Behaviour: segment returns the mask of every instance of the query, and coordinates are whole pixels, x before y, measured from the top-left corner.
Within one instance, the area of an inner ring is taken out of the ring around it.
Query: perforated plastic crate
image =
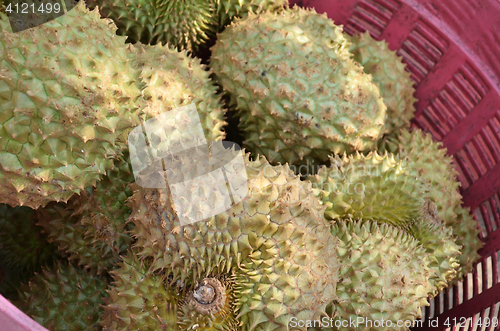
[[[479,325],[479,321],[499,319],[500,293],[499,271],[500,251],[500,0],[303,0],[294,2],[304,7],[314,7],[317,12],[326,14],[350,34],[368,31],[378,40],[385,39],[392,50],[396,50],[406,63],[416,87],[417,110],[413,125],[431,133],[436,140],[441,141],[454,158],[462,185],[461,190],[465,206],[470,206],[481,229],[481,237],[486,246],[480,251],[481,259],[474,267],[474,272],[467,275],[461,283],[444,291],[431,302],[431,306],[424,309],[424,326],[413,329],[425,330],[500,330],[500,326]],[[437,322],[439,327],[431,327]]]

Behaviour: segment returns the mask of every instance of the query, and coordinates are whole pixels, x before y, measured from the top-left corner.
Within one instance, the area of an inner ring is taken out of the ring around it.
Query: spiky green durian
[[[66,201],[74,194],[95,183],[112,165],[112,158],[121,152],[126,143],[127,129],[138,124],[134,103],[141,93],[136,82],[138,73],[129,63],[123,37],[116,37],[115,32],[116,28],[110,20],[101,20],[97,11],[89,12],[81,1],[77,6],[64,15],[35,28],[15,33],[9,32],[7,17],[1,13],[0,34],[0,116],[0,202],[13,206],[22,205],[37,208],[51,201]]]
[[[44,268],[43,272],[38,274],[20,289],[20,299],[19,308],[41,325],[53,331],[76,331],[99,330],[99,316],[102,312],[101,304],[106,296],[107,279],[103,277],[98,277],[70,264],[58,263],[55,267],[48,269]]]
[[[456,244],[462,247],[462,251],[466,254],[463,258],[458,258],[460,266],[468,270],[479,256],[476,251],[484,245],[478,237],[479,233],[476,221],[470,216],[468,212],[460,208],[461,204],[461,196],[458,190],[460,184],[457,178],[458,174],[453,165],[453,157],[446,155],[446,149],[442,147],[442,143],[434,141],[429,133],[424,133],[422,130],[418,129],[411,132],[402,129],[398,138],[393,140],[391,144],[398,146],[398,150],[399,158],[406,161],[411,168],[419,170],[419,176],[430,183],[430,188],[429,192],[431,200],[435,202],[437,209],[438,217],[444,221],[446,225],[452,229]]]
[[[406,330],[410,328],[396,328],[398,321],[414,321],[421,316],[421,307],[428,305],[427,295],[430,291],[431,286],[427,279],[434,273],[429,267],[429,255],[421,245],[411,235],[389,224],[378,224],[372,221],[340,221],[332,227],[332,232],[339,240],[337,252],[341,266],[339,273],[340,280],[337,285],[337,298],[331,305],[337,319],[357,321],[361,317],[372,322],[372,326],[367,323],[359,324],[357,328],[347,326],[341,330]],[[392,327],[389,327],[387,320],[392,322]],[[387,323],[380,327],[381,320]]]
[[[176,0],[162,0],[158,1],[142,0],[115,0],[111,1],[97,0],[86,0],[90,8],[98,7],[103,16],[113,19],[118,28],[118,35],[127,36],[127,41],[131,43],[141,42],[147,44],[168,43],[183,49],[194,49],[202,42],[208,39],[217,24],[216,11],[216,5],[215,1],[197,0],[180,1]]]
[[[397,147],[397,152],[399,159],[404,160],[408,163],[408,166],[419,171],[419,175],[429,181],[431,198],[436,204],[438,212],[438,217],[448,222],[455,218],[454,207],[460,204],[461,195],[458,190],[460,184],[457,179],[458,174],[453,165],[453,160],[451,156],[446,155],[446,149],[442,147],[442,143],[434,141],[431,135],[419,129],[410,131],[406,130],[400,130],[398,136],[391,139],[392,145]]]
[[[470,212],[470,208],[457,205],[454,210],[457,217],[453,223],[449,222],[447,223],[451,227],[456,238],[456,243],[462,246],[461,254],[458,258],[460,267],[458,267],[456,281],[460,280],[468,273],[472,271],[474,262],[476,262],[480,257],[478,251],[484,246],[484,242],[478,238],[480,232],[478,228],[479,225]]]
[[[105,330],[167,330],[171,331],[196,329],[200,331],[217,330],[237,330],[236,317],[234,310],[233,287],[236,283],[235,276],[213,275],[195,283],[176,281],[170,276],[163,272],[152,272],[151,267],[151,259],[140,260],[132,251],[112,273],[114,281],[108,292],[110,297],[105,300],[105,313],[101,323]],[[128,303],[134,301],[133,305]]]
[[[429,260],[429,268],[434,271],[434,275],[429,278],[432,285],[432,291],[428,294],[435,296],[444,288],[448,286],[453,279],[457,276],[457,269],[459,266],[457,259],[461,253],[461,246],[456,244],[452,229],[446,225],[444,221],[438,217],[435,203],[429,200],[424,206],[421,217],[414,221],[408,229],[409,233],[418,240],[430,255]]]
[[[222,106],[220,98],[217,94],[217,89],[210,79],[206,66],[201,64],[200,60],[189,56],[185,52],[181,52],[171,49],[167,46],[158,45],[152,46],[138,43],[134,45],[128,45],[129,56],[133,62],[140,70],[140,76],[144,85],[142,96],[145,101],[141,108],[143,121],[167,111],[194,103],[197,109],[203,130],[207,141],[218,141],[224,139],[225,135],[222,129],[225,124],[224,117],[225,110]]]
[[[405,129],[409,128],[411,119],[413,118],[415,110],[414,104],[417,100],[413,96],[415,91],[412,80],[410,79],[411,73],[405,70],[406,66],[402,61],[402,58],[396,54],[396,51],[391,51],[385,41],[377,41],[372,37],[368,31],[362,34],[350,36],[345,34],[346,39],[351,42],[349,50],[353,55],[354,60],[361,64],[365,73],[369,74],[373,77],[373,82],[379,86],[381,95],[387,108],[387,118],[384,128],[384,133],[389,133],[396,132],[400,129]]]
[[[128,36],[128,41],[132,43],[140,42],[147,44],[167,43],[180,49],[195,50],[204,42],[212,37],[236,16],[245,16],[249,11],[260,12],[266,10],[276,10],[289,2],[285,0],[191,0],[186,1],[172,0],[151,1],[147,0],[106,1],[102,0],[87,0],[88,5],[92,8],[98,6],[103,15],[114,20],[118,27],[118,34]]]
[[[115,160],[113,170],[108,170],[106,176],[93,187],[89,187],[80,194],[73,196],[68,203],[52,203],[45,207],[38,210],[39,224],[48,235],[50,241],[57,244],[60,251],[67,255],[70,260],[77,260],[78,264],[90,269],[99,274],[111,270],[120,259],[120,255],[125,253],[130,246],[132,240],[127,231],[131,229],[132,224],[125,224],[132,210],[124,203],[132,194],[129,184],[133,182],[134,178],[128,161],[124,160],[126,157]]]
[[[269,12],[276,12],[288,5],[289,1],[287,0],[248,0],[244,1],[240,0],[217,0],[218,9],[217,11],[219,19],[219,31],[221,31],[225,25],[229,24],[234,17],[242,18],[246,17],[250,12],[258,14],[266,11]]]
[[[245,134],[245,145],[254,153],[266,156],[270,163],[310,164],[315,160],[325,162],[331,154],[366,150],[374,147],[384,125],[386,108],[380,96],[378,87],[373,83],[371,77],[364,73],[360,65],[350,58],[348,46],[340,28],[324,15],[318,14],[314,11],[295,7],[275,14],[266,12],[259,15],[250,14],[246,19],[235,21],[220,34],[212,50],[211,67],[223,89],[230,97],[230,104],[236,107],[240,115],[240,125]]]
[[[222,330],[231,329],[235,318],[239,330],[266,330],[287,327],[291,317],[306,319],[322,315],[328,302],[334,299],[338,265],[335,253],[335,241],[323,216],[324,208],[311,192],[310,183],[300,181],[286,165],[273,167],[263,157],[251,162],[246,154],[245,159],[249,191],[244,199],[227,210],[205,220],[181,226],[168,192],[162,189],[136,188],[131,199],[132,214],[130,219],[135,225],[133,232],[137,240],[138,257],[143,260],[151,260],[148,270],[156,275],[164,274],[171,284],[183,284],[194,291],[197,283],[207,278],[237,280],[231,292],[231,302],[228,306],[235,311],[217,328]],[[104,326],[113,329],[126,329],[126,321],[143,328],[161,325],[164,318],[158,315],[154,309],[148,309],[144,314],[139,316],[129,300],[136,298],[133,294],[129,296],[121,292],[131,287],[124,285],[120,291],[111,296],[106,309],[112,310]],[[178,311],[179,324],[193,326],[200,320],[207,321],[201,312],[192,316],[183,309]]]
[[[47,236],[41,233],[42,228],[36,225],[36,215],[33,209],[26,207],[11,207],[4,204],[0,204],[0,260],[3,261],[2,266],[16,274],[30,274],[39,270],[41,266],[47,266],[51,264],[58,258],[57,249],[55,245],[47,243]]]
[[[395,160],[394,154],[380,155],[374,151],[365,156],[360,153],[331,157],[331,167],[321,167],[317,174],[308,178],[312,182],[314,194],[319,197],[326,206],[325,216],[329,219],[358,218],[387,222],[400,227],[404,227],[420,216],[422,208],[425,202],[428,189],[426,182],[417,177],[417,173],[404,162]]]

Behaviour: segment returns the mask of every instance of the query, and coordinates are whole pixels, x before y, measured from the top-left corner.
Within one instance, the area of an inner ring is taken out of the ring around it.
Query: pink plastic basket
[[[478,322],[499,317],[500,293],[499,271],[500,247],[500,0],[302,0],[295,3],[305,7],[314,7],[317,12],[326,14],[338,24],[344,25],[345,31],[351,34],[368,30],[377,40],[385,39],[392,50],[397,50],[412,74],[418,100],[416,116],[412,125],[429,132],[447,148],[449,154],[454,156],[462,185],[461,190],[465,205],[471,207],[481,229],[481,237],[486,246],[480,251],[481,259],[474,267],[474,272],[467,275],[461,283],[444,291],[431,302],[431,306],[424,309],[424,323],[413,330],[500,330],[500,326],[480,326]]]

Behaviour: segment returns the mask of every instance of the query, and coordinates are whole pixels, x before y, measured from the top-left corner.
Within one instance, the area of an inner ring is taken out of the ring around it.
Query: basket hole
[[[429,310],[429,315],[428,319],[430,319],[434,318],[435,315],[436,317],[435,308],[435,300],[431,300]]]
[[[464,283],[461,279],[460,281],[457,281],[457,283],[453,288],[453,293],[457,292],[457,296],[458,300],[456,303],[453,297],[451,297],[449,299],[449,305],[450,309],[454,307],[455,306],[460,305],[463,301],[464,292],[463,289]]]
[[[500,156],[498,152],[499,150],[500,152],[500,131],[494,132],[495,129],[491,119],[488,124],[484,129],[483,127],[483,136],[486,141],[486,145],[488,148],[489,154],[492,159],[494,159],[494,163],[497,164],[496,163],[500,162]]]
[[[497,278],[495,282],[496,283],[500,282],[500,250],[498,250],[496,251],[497,267]]]
[[[488,171],[492,169],[496,165],[497,161],[495,158],[496,153],[492,153],[491,147],[492,141],[490,137],[487,132],[486,128],[483,128],[479,134],[472,140],[478,150],[479,151]]]
[[[460,167],[465,178],[463,178],[464,180],[463,184],[462,189],[466,189],[468,187],[473,183],[479,179],[479,175],[472,165],[471,161],[464,149],[460,149],[455,155],[455,159],[457,160],[457,164]]]
[[[441,140],[446,133],[446,129],[442,127],[442,123],[437,119],[438,117],[432,106],[427,106],[429,107],[425,108],[421,116],[417,119],[421,127],[426,131],[431,133],[433,137],[437,140]]]
[[[479,177],[483,176],[488,170],[488,169],[483,161],[482,155],[481,154],[473,143],[473,141],[469,141],[465,146],[465,150],[471,161],[471,163]],[[476,180],[479,179],[478,177]]]
[[[480,225],[481,234],[481,238],[484,238],[488,236],[488,233],[484,217],[483,218],[483,213],[480,209],[479,206],[474,212],[474,213],[476,216],[476,218]]]
[[[437,64],[448,47],[446,39],[437,34],[435,29],[431,28],[421,20],[420,20],[415,23],[415,28],[411,31],[399,50],[398,54],[403,57],[404,61],[408,64],[408,68],[412,74],[411,78],[416,82],[415,87],[417,87],[421,82]]]
[[[463,301],[466,301],[471,299],[474,295],[474,287],[473,282],[475,275],[474,277],[474,273],[469,273],[467,276],[467,290],[468,288],[467,294],[467,298],[463,297]]]
[[[500,325],[499,315],[500,307],[500,302],[498,303],[496,303],[494,307],[493,314],[491,314],[491,318],[492,322],[494,322],[493,318],[494,320],[496,317],[497,326]],[[495,328],[495,326],[493,325],[491,325],[489,330],[493,331]]]
[[[481,313],[477,313],[472,319],[472,321],[469,317],[467,320],[467,327],[465,330],[479,331],[479,326],[477,322],[477,320],[481,317]],[[471,323],[474,322],[474,324]]]
[[[493,271],[492,256],[489,256],[486,260],[486,270],[485,268],[487,282],[485,290],[491,288],[493,284]]]
[[[357,4],[353,13],[345,25],[344,28],[346,32],[352,35],[361,33],[368,30],[376,39],[379,39],[383,31],[391,19],[395,11],[399,10],[399,6],[395,1],[387,0],[364,0],[366,1],[361,1]]]
[[[438,308],[439,314],[442,314],[444,311],[444,306],[445,294],[444,292],[446,291],[441,291],[438,296],[439,296],[439,310]]]
[[[485,331],[490,329],[490,327],[487,327],[485,322],[484,324],[484,321],[487,317],[489,320],[491,308],[489,307],[487,307],[484,311],[484,312],[481,316],[481,325],[479,328],[479,323],[476,323],[478,327],[477,326],[477,330],[481,331]]]
[[[478,263],[476,267],[476,272],[475,277],[476,277],[475,281],[477,282],[477,293],[474,294],[477,295],[478,295],[482,293],[483,291],[483,283],[482,279],[483,269],[482,271],[483,266],[483,262],[482,261]]]
[[[497,222],[494,220],[496,219],[494,210],[493,209],[491,201],[486,200],[483,204],[486,206],[488,214],[488,218],[487,220],[492,230],[492,232],[496,230],[498,226],[497,227]]]

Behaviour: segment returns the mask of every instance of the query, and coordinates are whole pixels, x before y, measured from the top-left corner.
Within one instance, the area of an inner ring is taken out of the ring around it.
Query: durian
[[[139,96],[138,73],[129,63],[123,38],[115,35],[116,27],[108,20],[101,20],[97,11],[89,12],[82,2],[64,15],[35,28],[11,34],[7,17],[0,13],[0,88],[2,92],[0,99],[0,202],[13,206],[24,205],[35,209],[52,201],[66,201],[75,193],[79,193],[102,177],[112,166],[112,161],[125,146],[128,129],[138,124],[135,102]]]
[[[429,267],[434,271],[434,275],[429,278],[432,285],[432,290],[429,294],[434,297],[444,288],[448,286],[452,280],[456,278],[459,265],[457,258],[460,256],[462,247],[456,244],[452,229],[446,225],[444,221],[438,217],[435,203],[429,199],[424,206],[421,217],[415,220],[408,229],[409,233],[418,240],[430,255],[429,260]]]
[[[332,302],[331,308],[335,314],[335,319],[359,321],[360,317],[364,321],[355,327],[347,326],[341,330],[410,330],[403,324],[412,322],[421,317],[421,307],[429,305],[427,301],[427,295],[431,287],[428,279],[433,273],[428,266],[429,260],[429,255],[421,245],[411,236],[404,231],[389,224],[378,224],[372,221],[348,221],[340,221],[332,227],[332,233],[338,238],[339,244],[337,254],[341,264],[339,275],[340,279],[337,285],[337,293],[338,299]],[[403,322],[402,327],[397,327],[398,320]],[[385,321],[383,325],[379,323]]]
[[[128,232],[133,225],[125,223],[132,210],[124,203],[132,194],[129,184],[134,180],[126,154],[123,158],[115,160],[113,170],[108,170],[106,176],[93,187],[89,187],[80,194],[72,197],[68,203],[52,203],[45,207],[38,210],[38,223],[48,235],[50,241],[56,243],[62,253],[67,255],[70,260],[75,260],[79,264],[99,274],[111,270],[120,259],[120,255],[125,253],[131,245],[132,240]]]
[[[461,207],[461,196],[458,190],[460,184],[457,178],[458,174],[453,165],[453,160],[451,156],[446,155],[446,150],[440,142],[435,142],[430,134],[417,129],[412,131],[402,130],[397,138],[392,141],[392,145],[398,146],[398,153],[400,158],[406,161],[411,168],[419,170],[419,176],[431,183],[429,192],[431,200],[436,204],[438,217],[444,221],[446,226],[452,229],[456,244],[462,247],[462,255],[458,258],[461,270],[458,276],[463,276],[465,270],[470,270],[473,262],[480,258],[476,251],[484,245],[479,238],[477,223],[469,213]]]
[[[140,69],[140,77],[143,85],[140,117],[143,122],[164,112],[192,104],[196,106],[202,127],[207,141],[218,141],[224,139],[225,134],[222,129],[226,123],[224,119],[225,110],[222,106],[216,87],[210,79],[206,66],[201,64],[200,60],[189,56],[184,52],[177,51],[166,46],[158,45],[153,46],[138,43],[126,46],[133,65]]]
[[[349,50],[353,55],[353,59],[362,65],[364,72],[371,75],[374,83],[379,86],[381,95],[387,108],[387,120],[384,127],[384,133],[391,133],[396,132],[400,129],[408,129],[410,126],[410,121],[414,115],[415,109],[414,105],[417,100],[413,96],[415,90],[412,82],[410,78],[410,72],[405,70],[406,66],[402,61],[402,58],[396,54],[396,51],[391,51],[385,41],[377,41],[372,37],[368,31],[362,34],[350,36],[345,34],[346,39],[351,42]]]
[[[240,125],[245,134],[245,145],[254,153],[266,156],[270,163],[309,164],[316,160],[317,164],[327,161],[329,155],[346,152],[363,151],[374,147],[381,134],[385,122],[386,108],[380,96],[379,89],[372,81],[371,77],[363,72],[361,66],[351,59],[347,43],[340,28],[324,15],[318,14],[314,11],[294,7],[275,14],[266,12],[259,15],[250,14],[246,19],[235,21],[221,33],[212,49],[210,65],[223,89],[230,97],[230,105],[238,110],[240,117]]]
[[[228,277],[216,275],[202,279],[196,284],[176,281],[165,272],[152,272],[151,267],[151,259],[140,260],[132,251],[120,264],[118,269],[112,271],[114,282],[109,291],[109,298],[105,300],[105,314],[101,323],[105,330],[167,330],[171,331],[196,329],[200,331],[213,330],[238,330],[235,318],[232,288],[236,282],[233,275]],[[132,305],[127,303],[131,301],[135,303]]]
[[[41,266],[51,266],[58,257],[56,245],[47,243],[47,236],[40,231],[43,229],[36,225],[37,220],[34,209],[26,207],[11,207],[4,204],[0,204],[0,258],[2,267],[17,275],[30,275],[39,270]]]
[[[308,177],[312,184],[314,193],[326,205],[325,218],[330,219],[361,218],[367,220],[373,220],[387,222],[399,227],[405,227],[412,223],[414,219],[420,217],[429,190],[427,182],[418,177],[418,173],[413,169],[407,166],[406,162],[398,161],[393,154],[380,155],[376,152],[372,152],[365,156],[359,153],[348,155],[331,157],[331,167],[321,167],[316,175]]]
[[[456,243],[462,246],[461,254],[458,258],[459,264],[460,266],[457,271],[457,276],[456,280],[461,280],[468,273],[472,271],[475,262],[479,260],[480,256],[478,252],[484,245],[484,242],[478,238],[480,232],[478,228],[478,223],[474,218],[470,212],[470,208],[457,205],[454,210],[457,216],[454,222],[446,222],[451,227],[456,238]]]
[[[10,268],[6,267],[4,262],[0,257],[0,295],[4,297],[9,300],[13,301],[18,299],[18,289],[22,283],[28,281],[33,275],[25,273],[21,274],[13,272]]]
[[[41,325],[53,331],[76,331],[99,330],[99,316],[102,312],[101,304],[106,296],[107,278],[99,277],[66,263],[59,263],[51,269],[44,268],[43,272],[38,274],[20,289],[20,299],[19,308]]]
[[[231,303],[227,305],[228,319],[219,319],[214,315],[208,320],[224,321],[217,329],[226,330],[236,322],[239,330],[254,330],[285,329],[293,316],[306,319],[321,315],[326,305],[334,299],[338,265],[335,250],[335,241],[323,216],[324,208],[312,194],[310,184],[301,181],[286,165],[273,167],[263,157],[252,162],[246,154],[245,159],[249,189],[248,196],[227,210],[205,220],[181,226],[167,190],[136,188],[130,201],[133,212],[130,219],[135,225],[133,233],[137,240],[138,259],[151,264],[135,267],[152,275],[163,275],[164,282],[156,278],[146,283],[164,287],[165,278],[172,285],[179,284],[195,291],[196,283],[208,278],[234,280],[231,292]],[[151,308],[139,317],[131,303],[137,296],[133,293],[129,295],[124,292],[133,286],[121,281],[114,288],[106,307],[108,317],[103,326],[114,330],[126,329],[127,321],[141,328],[162,325],[164,318]],[[177,317],[180,324],[193,326],[200,320],[207,321],[199,311],[197,315],[191,307],[187,316],[186,309],[178,310]],[[155,299],[146,296],[137,303],[141,305]],[[126,271],[117,271],[123,277]],[[204,330],[213,330],[207,326]]]
[[[191,0],[186,1],[172,0],[151,1],[147,0],[128,0],[124,1],[118,0],[109,1],[99,0],[87,0],[87,4],[92,8],[98,6],[103,15],[114,20],[118,28],[118,34],[128,36],[128,42],[132,43],[141,42],[145,44],[163,44],[167,43],[182,50],[197,50],[200,45],[212,37],[236,16],[245,16],[249,11],[258,12],[266,10],[277,10],[289,2],[285,0]]]

